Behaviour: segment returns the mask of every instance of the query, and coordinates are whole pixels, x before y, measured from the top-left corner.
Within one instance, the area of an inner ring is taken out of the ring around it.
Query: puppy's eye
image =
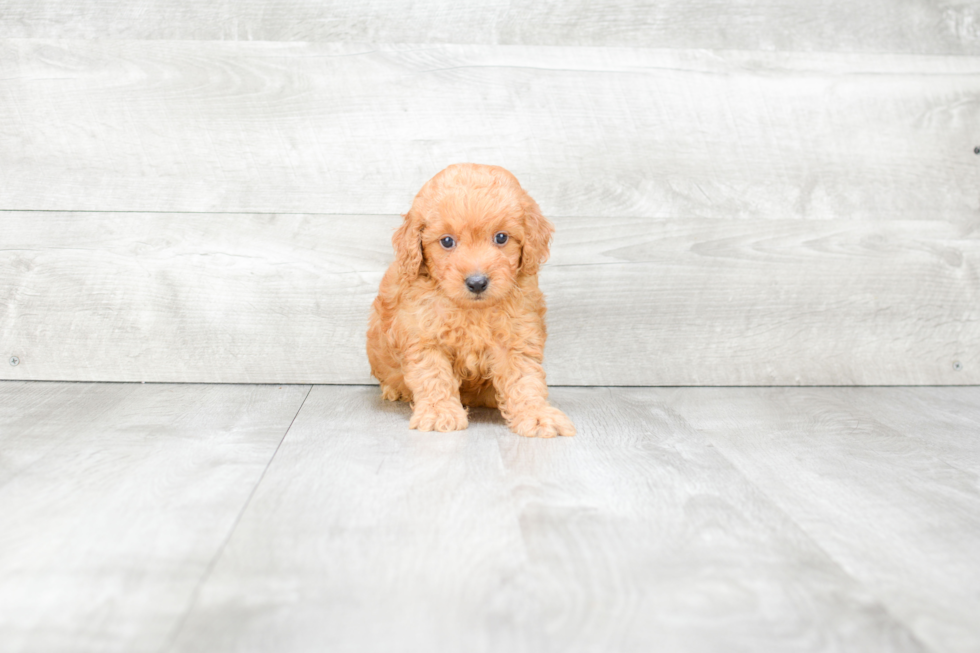
[[[449,236],[445,236],[439,240],[440,243],[443,248],[448,250],[453,248],[456,244],[455,240]]]
[[[499,245],[503,245],[508,241],[509,237],[505,232],[498,232],[494,237],[494,242]]]

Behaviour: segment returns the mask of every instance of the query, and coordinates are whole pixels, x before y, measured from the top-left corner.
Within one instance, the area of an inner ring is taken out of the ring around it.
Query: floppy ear
[[[422,245],[421,240],[422,224],[417,212],[414,208],[403,216],[403,223],[395,232],[392,237],[392,242],[396,257],[402,276],[408,280],[412,280],[419,276],[423,262]]]
[[[555,227],[543,216],[539,207],[533,199],[525,193],[521,203],[524,213],[524,240],[521,256],[521,271],[524,275],[531,276],[537,274],[540,265],[548,259],[550,251],[550,242]]]

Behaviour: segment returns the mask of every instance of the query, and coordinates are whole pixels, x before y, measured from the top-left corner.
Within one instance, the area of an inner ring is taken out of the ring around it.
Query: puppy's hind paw
[[[515,416],[511,426],[512,430],[519,435],[527,437],[538,437],[549,438],[557,436],[573,436],[577,433],[574,425],[563,412],[550,406],[531,408]]]
[[[466,429],[468,425],[467,411],[459,404],[441,403],[439,404],[417,404],[414,408],[408,427],[422,431],[432,431],[447,432]]]

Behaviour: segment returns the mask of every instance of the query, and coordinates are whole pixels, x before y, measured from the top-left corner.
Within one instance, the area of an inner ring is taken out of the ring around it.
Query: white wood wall
[[[793,2],[428,3],[256,2],[229,3],[7,0],[0,16],[0,379],[357,383],[370,381],[363,344],[370,301],[391,255],[388,238],[422,182],[450,162],[473,161],[505,165],[517,175],[558,227],[552,258],[540,277],[550,300],[547,373],[554,384],[980,384],[980,101],[980,2]]]

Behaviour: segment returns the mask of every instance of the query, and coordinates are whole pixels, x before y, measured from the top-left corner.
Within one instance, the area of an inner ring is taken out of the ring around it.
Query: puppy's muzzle
[[[489,279],[486,275],[480,274],[469,275],[465,280],[465,284],[469,291],[477,295],[483,293],[487,288],[489,284]]]

